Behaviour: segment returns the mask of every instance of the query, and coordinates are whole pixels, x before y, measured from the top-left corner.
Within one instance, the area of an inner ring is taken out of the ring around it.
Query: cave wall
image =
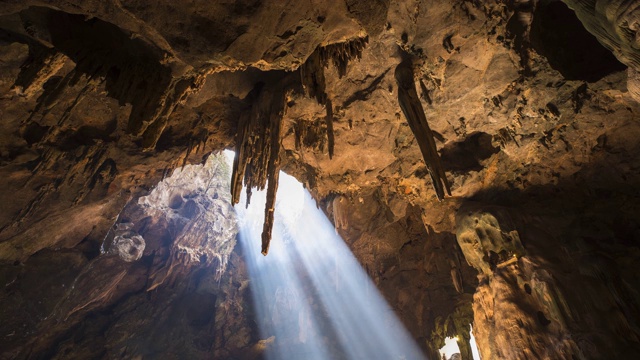
[[[205,246],[206,239],[220,237],[202,230],[216,219],[203,219],[206,196],[175,190],[160,210],[143,209],[140,201],[175,171],[191,164],[206,164],[212,152],[235,145],[239,118],[256,110],[258,82],[287,88],[282,119],[280,166],[306,185],[422,348],[433,359],[446,336],[459,335],[464,358],[469,358],[464,335],[471,320],[483,358],[500,359],[629,357],[639,353],[638,311],[638,179],[639,169],[636,28],[636,1],[328,1],[267,3],[243,0],[212,4],[208,2],[86,1],[5,1],[0,4],[0,120],[0,271],[3,281],[0,353],[6,358],[133,357],[258,358],[266,345],[251,322],[251,304],[241,250],[231,241],[215,241],[215,251]],[[399,106],[395,67],[409,56],[416,86],[452,193],[439,202],[416,139]],[[319,50],[367,38],[366,47],[345,66],[307,66]],[[315,69],[311,76],[322,81],[328,104],[310,96],[298,68]],[[197,236],[182,236],[190,228]]]

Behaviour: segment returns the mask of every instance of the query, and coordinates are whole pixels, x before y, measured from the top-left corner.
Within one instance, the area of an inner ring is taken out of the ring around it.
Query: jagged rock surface
[[[229,199],[218,186],[211,194],[178,184],[160,196],[164,178],[205,161],[213,151],[240,145],[241,119],[266,104],[253,91],[259,82],[270,88],[282,83],[291,93],[276,91],[281,137],[270,138],[258,130],[260,146],[250,151],[268,158],[252,158],[261,170],[282,168],[305,184],[426,353],[436,359],[445,337],[459,335],[462,360],[468,359],[468,326],[471,322],[484,359],[568,358],[634,358],[639,353],[638,274],[640,154],[637,91],[636,1],[566,1],[578,16],[560,1],[314,1],[312,5],[294,0],[275,3],[241,0],[224,3],[129,0],[109,1],[9,0],[0,3],[0,276],[4,285],[0,298],[0,355],[7,358],[260,358],[266,342],[254,328],[242,252],[227,233],[233,224],[210,217],[227,215]],[[404,53],[416,60],[414,84],[431,131],[452,196],[438,202],[418,142],[401,112],[394,72]],[[207,204],[220,204],[217,216],[204,210]],[[479,226],[487,235],[469,246]],[[249,183],[261,185],[266,175],[260,175]],[[148,206],[153,197],[163,206]]]

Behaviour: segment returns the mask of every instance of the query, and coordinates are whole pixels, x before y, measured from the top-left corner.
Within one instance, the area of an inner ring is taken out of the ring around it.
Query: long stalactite
[[[450,189],[435,143],[432,131],[429,126],[415,86],[413,69],[411,60],[406,59],[397,66],[395,72],[395,76],[398,87],[398,101],[408,123],[418,143],[420,148],[438,198],[440,200],[444,199],[445,193],[451,195]]]
[[[236,140],[236,151],[233,166],[231,187],[233,204],[239,203],[243,182],[247,192],[247,206],[249,205],[253,188],[264,190],[267,186],[267,198],[265,210],[265,218],[262,236],[262,254],[267,255],[269,248],[273,224],[276,192],[277,192],[280,157],[282,119],[284,115],[285,93],[285,87],[282,82],[266,85],[259,84],[248,96],[254,102],[249,111],[241,114]]]

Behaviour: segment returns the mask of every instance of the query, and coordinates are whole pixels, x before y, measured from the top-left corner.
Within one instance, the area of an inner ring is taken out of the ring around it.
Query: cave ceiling
[[[250,320],[247,273],[231,221],[212,230],[208,225],[219,221],[205,214],[208,207],[228,215],[244,187],[268,190],[261,252],[268,254],[272,221],[279,170],[292,174],[307,188],[428,356],[435,357],[446,336],[459,336],[463,359],[469,359],[468,334],[470,322],[484,359],[605,359],[608,355],[629,356],[640,353],[640,276],[640,201],[640,104],[639,3],[635,1],[471,0],[343,0],[284,1],[1,0],[0,11],[0,277],[5,285],[0,296],[0,358],[185,358],[259,358],[264,347]],[[231,185],[209,184],[216,197],[170,178],[180,172],[197,185],[223,167],[215,155],[225,148],[236,152]]]

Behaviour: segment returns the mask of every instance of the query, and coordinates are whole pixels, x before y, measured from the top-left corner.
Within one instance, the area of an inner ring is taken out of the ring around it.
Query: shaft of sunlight
[[[316,204],[309,194],[295,178],[281,172],[277,197],[271,250],[266,258],[260,254],[260,238],[266,197],[264,192],[254,192],[250,206],[246,209],[242,206],[236,206],[240,228],[240,239],[248,265],[256,314],[262,337],[267,340],[266,355],[270,359],[425,359],[424,355],[389,306],[322,211],[316,208]]]

